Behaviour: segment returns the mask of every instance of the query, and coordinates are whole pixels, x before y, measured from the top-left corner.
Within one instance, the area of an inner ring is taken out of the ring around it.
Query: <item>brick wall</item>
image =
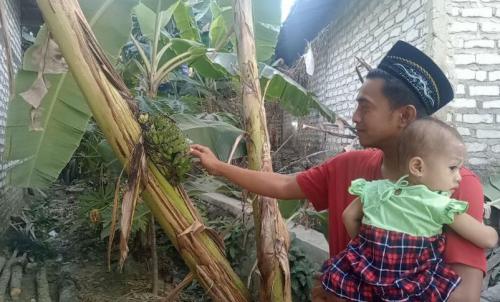
[[[449,36],[450,60],[453,64],[456,100],[449,107],[448,120],[454,123],[464,137],[468,148],[469,164],[476,172],[483,176],[500,171],[500,1],[486,0],[467,1],[463,0],[447,0],[447,10],[449,26]]]
[[[373,66],[377,65],[381,58],[397,40],[401,39],[409,42],[425,51],[427,34],[429,29],[427,18],[429,7],[426,0],[390,0],[380,1],[360,0],[358,1],[341,1],[335,14],[332,18],[332,23],[319,33],[312,43],[315,62],[315,74],[307,80],[307,87],[317,96],[320,101],[349,121],[356,105],[355,98],[361,84],[355,72],[356,61],[355,56],[361,57]],[[303,146],[313,143],[320,148],[338,150],[350,141],[345,138],[337,138],[327,135],[315,135],[309,131],[301,135],[296,145]],[[318,116],[313,116],[303,121],[306,123],[317,124],[323,120]]]
[[[9,84],[7,64],[13,64],[15,71],[20,65],[22,53],[21,49],[20,8],[20,0],[0,0],[7,1],[3,4],[7,7],[6,13],[7,25],[7,34],[12,50],[12,62],[7,62],[6,47],[3,43],[4,40],[2,36],[4,29],[0,30],[0,232],[2,232],[8,224],[9,217],[19,211],[23,205],[22,200],[22,190],[16,189],[7,186],[6,179],[7,168],[11,165],[3,161],[4,143],[6,119],[9,97]]]
[[[445,71],[455,87],[456,98],[452,103],[441,110],[437,115],[456,126],[463,136],[467,146],[469,155],[468,166],[483,177],[500,170],[500,0],[394,0],[376,1],[363,0],[359,1],[342,1],[330,24],[312,42],[315,61],[315,74],[305,81],[309,89],[317,95],[318,99],[350,122],[355,105],[354,99],[360,84],[354,69],[356,63],[353,56],[362,57],[373,66],[377,65],[382,57],[397,39],[408,41],[431,56]],[[314,145],[310,150],[326,149],[339,150],[350,141],[305,131],[294,144],[299,147]],[[322,119],[317,115],[306,118],[303,122],[317,125],[322,123]],[[300,77],[304,83],[303,63],[299,62],[295,69],[302,70]],[[285,120],[285,125],[289,124],[291,120]],[[289,127],[284,133],[290,132]]]

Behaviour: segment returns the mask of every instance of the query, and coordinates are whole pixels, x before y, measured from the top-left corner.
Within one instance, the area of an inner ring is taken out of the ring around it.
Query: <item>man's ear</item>
[[[401,128],[406,128],[409,124],[415,120],[417,116],[417,112],[415,106],[411,105],[406,105],[399,109],[400,111],[400,124]]]
[[[423,159],[420,157],[416,156],[416,157],[411,158],[408,165],[409,165],[409,173],[414,176],[417,177],[422,177],[424,172],[425,166]]]

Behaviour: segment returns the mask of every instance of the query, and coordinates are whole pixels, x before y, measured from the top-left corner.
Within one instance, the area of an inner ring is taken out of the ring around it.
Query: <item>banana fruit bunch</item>
[[[141,113],[138,119],[142,129],[145,143],[145,147],[147,154],[152,161],[169,182],[175,185],[180,183],[185,179],[186,173],[190,171],[191,167],[191,162],[189,154],[189,149],[188,140],[176,125],[175,122],[165,115],[156,115],[152,116],[147,113]]]

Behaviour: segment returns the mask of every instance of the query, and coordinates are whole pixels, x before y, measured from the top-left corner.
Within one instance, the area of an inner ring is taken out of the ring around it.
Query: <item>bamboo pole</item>
[[[253,28],[252,4],[251,0],[235,0],[235,6],[234,10],[237,46],[243,106],[243,111],[247,136],[248,165],[250,169],[268,172],[272,172],[272,164],[270,152],[270,145],[266,121],[266,114],[259,81],[256,57],[256,49]],[[258,266],[261,276],[260,301],[291,301],[291,287],[288,257],[289,240],[286,226],[280,214],[276,199],[253,195],[253,209],[256,232]]]
[[[36,0],[53,37],[59,45],[72,73],[86,99],[95,119],[120,161],[124,164],[132,152],[135,145],[140,139],[140,129],[130,105],[131,96],[123,82],[106,58],[98,44],[76,0]],[[148,174],[142,195],[156,219],[177,249],[195,277],[207,291],[214,301],[249,301],[249,293],[224,256],[222,250],[206,231],[198,213],[183,191],[176,187],[171,186],[152,163],[148,160]]]

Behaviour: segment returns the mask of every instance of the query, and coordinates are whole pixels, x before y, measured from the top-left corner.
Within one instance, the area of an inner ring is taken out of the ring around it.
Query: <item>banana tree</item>
[[[247,134],[248,167],[254,170],[272,172],[272,166],[269,137],[267,129],[265,109],[261,92],[256,59],[256,50],[254,36],[251,0],[236,0],[234,11],[235,27],[241,86],[241,93],[243,104],[243,112]],[[258,266],[261,274],[261,284],[260,301],[291,301],[291,289],[290,272],[288,260],[288,251],[290,243],[287,228],[281,216],[278,205],[277,200],[269,197],[252,195],[253,204],[254,221],[256,228]]]
[[[11,169],[8,176],[11,184],[22,187],[46,187],[56,180],[60,172],[68,162],[80,142],[91,114],[89,109],[75,83],[71,72],[64,69],[50,70],[49,74],[44,76],[47,93],[37,108],[26,103],[18,94],[29,89],[40,73],[41,54],[48,36],[46,31],[42,30],[37,37],[37,42],[24,54],[23,69],[18,74],[16,80],[16,97],[9,105],[6,133],[6,149],[4,155],[6,160],[15,161],[16,165]],[[121,48],[130,37],[131,20],[130,15],[133,10],[140,25],[143,35],[153,40],[155,36],[155,28],[159,25],[162,29],[170,19],[179,27],[178,32],[185,33],[194,32],[193,36],[197,37],[194,19],[198,20],[202,14],[192,16],[192,11],[180,0],[143,0],[137,5],[140,0],[112,0],[108,1],[87,0],[81,1],[82,9],[105,52],[113,64],[120,56]],[[180,58],[183,62],[194,55],[205,54],[188,62],[201,76],[216,79],[238,76],[237,63],[237,56],[233,53],[216,52],[196,40],[172,39],[165,30],[161,30],[160,39],[173,43],[169,49],[158,47],[156,52],[165,51],[156,66],[164,72],[160,77],[149,77],[158,79],[163,77],[168,69],[180,65],[173,59]],[[279,102],[294,115],[301,116],[307,115],[311,110],[317,110],[331,122],[336,116],[293,80],[270,66],[259,63],[262,90],[266,100]],[[214,11],[210,20],[210,32],[217,37],[223,35],[220,30],[231,33],[232,21],[232,8],[229,0],[210,1],[218,5],[206,6]],[[269,37],[273,37],[269,31],[275,27],[276,17],[271,18],[261,13],[255,19],[260,28],[268,31],[256,31],[257,53],[266,53]],[[255,0],[254,10],[261,12],[263,0]],[[239,134],[233,130],[234,135],[228,141],[229,148]],[[163,18],[157,19],[157,14],[164,12]],[[58,157],[52,156],[55,147],[57,151]],[[44,73],[48,73],[48,68],[44,65]],[[107,18],[108,14],[113,14],[114,18]],[[216,25],[216,19],[224,20]],[[154,57],[149,53],[145,53],[149,57]],[[232,39],[225,39],[225,44]]]
[[[154,215],[200,283],[205,287],[212,298],[217,301],[247,301],[249,297],[247,290],[224,257],[220,246],[209,231],[205,229],[197,212],[182,191],[170,184],[150,161],[146,161],[147,173],[135,170],[133,165],[127,161],[140,149],[141,131],[134,115],[135,109],[130,104],[131,95],[103,52],[78,4],[75,0],[37,0],[49,30],[60,47],[63,55],[98,124],[111,145],[116,155],[130,173],[138,173],[142,175],[141,183],[144,187],[143,197]]]
[[[30,123],[26,121],[32,109],[23,102],[12,102],[13,106],[22,106],[15,115],[9,110],[8,141],[9,159],[22,159],[21,164],[12,170],[12,182],[17,185],[34,187],[50,184],[57,176],[68,160],[80,140],[91,113],[74,81],[69,80],[72,76],[69,71],[45,77],[52,83],[44,100],[40,106],[42,114],[41,127],[44,131],[33,132],[27,130]],[[178,61],[167,64],[174,57],[183,56],[183,52],[190,53],[184,59],[203,76],[216,78],[239,74],[238,70],[232,73],[236,60],[228,66],[217,60],[225,55],[211,51],[199,41],[189,7],[184,1],[164,0],[144,0],[140,3],[151,11],[144,11],[143,18],[137,9],[136,14],[144,34],[154,37],[157,26],[164,26],[161,22],[152,25],[148,29],[146,20],[158,20],[151,17],[151,13],[167,11],[162,22],[168,22],[169,13],[174,20],[181,37],[194,39],[173,39],[162,31],[160,39],[165,36],[171,45],[155,63],[157,72],[153,74],[154,69],[143,69],[143,74],[151,79],[156,79],[155,86],[165,74],[166,69],[178,67]],[[129,37],[130,19],[128,14],[137,1],[128,1],[109,0],[104,2],[95,0],[82,1],[82,6],[99,42],[104,47],[104,53],[113,63],[118,56],[120,48]],[[271,67],[265,67],[269,72],[260,72],[264,98],[280,101],[288,108],[305,108],[300,114],[307,114],[309,109],[314,108],[314,98],[285,76]],[[169,228],[168,223],[177,216],[165,210],[162,202],[163,211],[155,214],[166,216],[158,220],[171,237],[179,228]],[[181,204],[180,209],[192,209],[191,204],[181,206],[185,202],[183,195],[170,192],[169,198]],[[38,64],[33,72],[28,73],[26,83],[32,83],[41,71]],[[164,48],[157,48],[155,56],[146,55],[150,65]],[[293,100],[305,100],[307,107],[293,106]],[[224,19],[227,19],[228,5],[220,4]],[[121,146],[119,159],[123,161],[125,149]],[[124,89],[123,83],[113,78],[114,84],[120,84],[122,93]],[[30,85],[19,85],[19,91],[25,91]],[[125,144],[130,148],[130,134],[123,134],[128,140]],[[118,142],[110,140],[112,147],[116,150]],[[117,18],[105,18],[111,11]],[[60,156],[53,157],[54,146]],[[114,31],[119,31],[118,39],[114,39]],[[210,29],[214,36],[217,31],[215,27]],[[104,65],[107,70],[112,70],[112,66]],[[227,43],[228,39],[224,38],[220,44]],[[64,9],[75,4],[65,4]],[[70,69],[75,70],[69,61]],[[108,128],[107,137],[111,135]],[[16,131],[23,134],[17,136]],[[89,92],[83,94],[88,97]]]
[[[20,187],[46,187],[56,180],[61,171],[69,161],[84,133],[89,120],[92,115],[68,68],[60,54],[56,44],[52,41],[46,28],[42,28],[37,35],[35,43],[24,53],[22,69],[17,73],[15,98],[9,103],[8,116],[6,128],[6,148],[4,153],[5,159],[16,164],[10,168],[8,178],[11,184]],[[133,10],[138,16],[141,12],[138,0],[112,0],[108,1],[92,0],[81,1],[82,9],[106,55],[114,65],[118,64],[122,47],[130,38],[131,20],[130,16]],[[222,150],[230,149],[235,140],[242,131],[223,123],[216,125],[210,123],[204,126],[210,129],[207,136],[202,136],[192,129],[198,129],[207,134],[203,127],[204,121],[192,117],[193,125],[183,122],[183,126],[191,131],[188,136],[204,139],[197,142],[216,146]],[[172,16],[180,20],[188,13],[184,10],[175,9]],[[161,68],[171,70],[173,65],[161,60]],[[30,91],[30,102],[27,102],[21,97]],[[223,142],[217,139],[220,135],[219,128],[225,136]],[[174,58],[176,54],[171,51],[164,58]],[[238,155],[244,154],[244,150],[240,145]],[[117,18],[106,18],[111,13]],[[228,153],[222,153],[221,158],[227,157]],[[217,141],[218,145],[212,145],[211,141]],[[152,5],[152,0],[143,2]],[[42,83],[41,88],[33,83]],[[57,151],[58,157],[51,156]],[[140,20],[152,17],[148,15]],[[151,19],[154,25],[155,15]]]
[[[91,113],[84,99],[64,61],[60,54],[53,47],[47,30],[42,27],[35,42],[26,52],[24,56],[22,69],[18,73],[16,79],[16,91],[15,98],[10,102],[7,117],[5,159],[18,163],[9,172],[8,177],[11,184],[20,187],[44,187],[56,180],[60,172],[68,162],[76,149],[86,129]],[[109,1],[87,0],[82,2],[85,15],[97,38],[111,62],[116,62],[122,47],[129,38],[131,23],[130,15],[132,8],[138,4],[139,0],[115,0]],[[46,94],[32,105],[27,103],[19,94],[29,89],[42,72],[45,85]],[[55,62],[45,63],[44,57],[56,58]],[[108,18],[111,13],[115,18]],[[56,53],[48,53],[52,49]]]

